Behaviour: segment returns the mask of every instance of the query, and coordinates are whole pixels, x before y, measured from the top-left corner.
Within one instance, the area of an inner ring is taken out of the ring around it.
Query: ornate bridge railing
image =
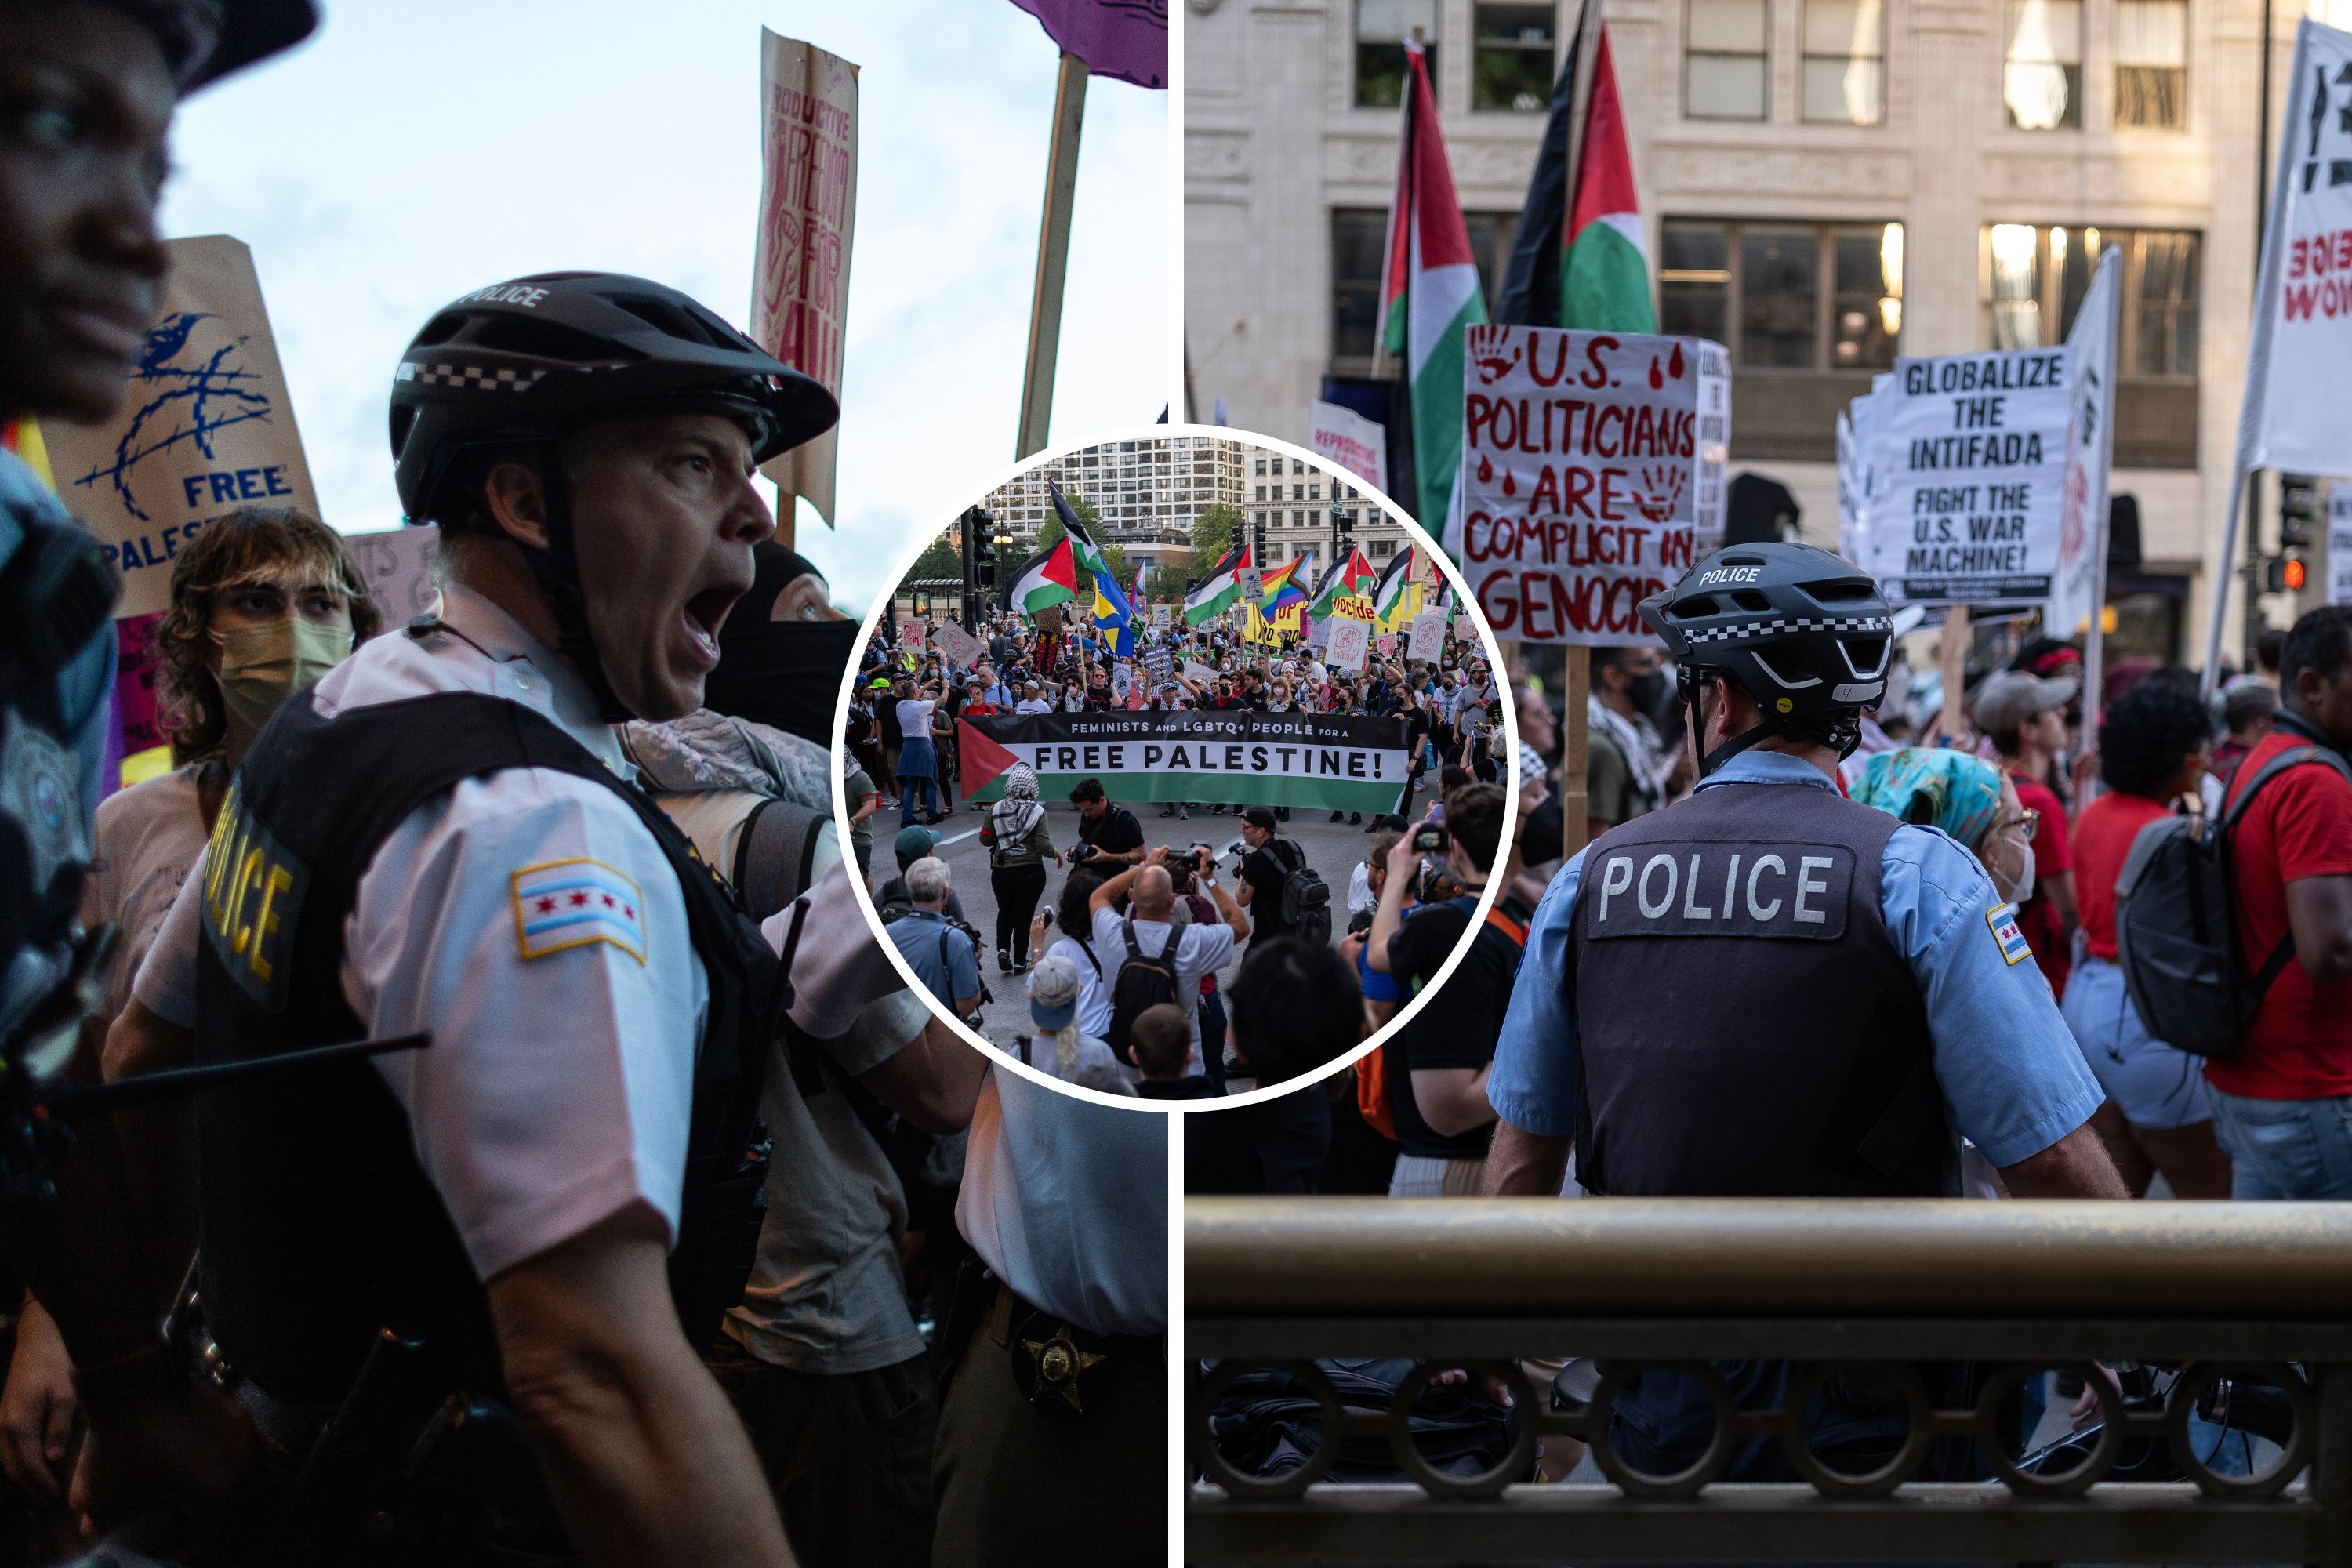
[[[1191,1199],[1185,1223],[1186,1346],[1192,1362],[1187,1557],[1197,1563],[2058,1562],[2320,1563],[2352,1568],[2352,1205]],[[1209,1416],[1219,1393],[1254,1368],[1287,1371],[1321,1407],[1321,1444],[1305,1462],[1268,1477],[1237,1471],[1211,1440]],[[1411,1442],[1405,1419],[1429,1377],[1453,1368],[1499,1380],[1523,1415],[1511,1452],[1483,1476],[1441,1474]],[[1716,1405],[1715,1435],[1699,1461],[1673,1476],[1640,1473],[1607,1445],[1609,1413],[1636,1372],[1682,1369]],[[1794,1428],[1807,1392],[1837,1369],[1874,1379],[1910,1410],[1901,1451],[1866,1475],[1829,1469]],[[2041,1369],[2081,1376],[2108,1419],[2086,1455],[2063,1474],[2021,1472],[1995,1415]],[[2217,1474],[2211,1437],[2191,1438],[2190,1409],[2218,1384],[2263,1393],[2283,1429],[2254,1475]],[[1404,1357],[1420,1363],[1386,1412],[1343,1408],[1314,1358]],[[1784,1410],[1738,1410],[1706,1360],[1781,1357],[1802,1363]],[[1534,1484],[1536,1446],[1550,1432],[1586,1439],[1610,1484]],[[1360,1486],[1322,1481],[1342,1438],[1387,1440],[1405,1482]],[[1595,1357],[1601,1375],[1583,1407],[1557,1411],[1521,1358]],[[1738,1484],[1718,1480],[1737,1439],[1779,1436],[1801,1481]],[[1996,1479],[1963,1483],[1918,1479],[1931,1437],[1971,1437]],[[2094,1363],[2179,1370],[2167,1399],[2130,1409]],[[1979,1395],[1964,1408],[1938,1408],[1913,1363],[1969,1362]],[[2181,1479],[2112,1479],[2127,1452],[2135,1467]]]

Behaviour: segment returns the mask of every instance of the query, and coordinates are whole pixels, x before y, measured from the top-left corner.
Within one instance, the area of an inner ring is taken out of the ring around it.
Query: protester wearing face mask
[[[1666,804],[1674,764],[1651,718],[1664,699],[1666,679],[1656,650],[1643,647],[1608,647],[1591,650],[1591,689],[1588,698],[1588,840]]]
[[[87,928],[110,922],[121,932],[122,948],[91,1026],[97,1039],[128,1000],[132,978],[200,857],[237,764],[280,703],[310,685],[380,627],[381,616],[341,537],[305,513],[289,509],[243,508],[215,520],[185,544],[173,563],[171,603],[156,636],[160,693],[175,767],[106,798],[96,813],[93,862],[84,884],[80,920]],[[46,1310],[26,1300],[5,1394],[0,1394],[0,1465],[35,1497],[63,1497],[56,1473],[77,1405],[66,1352]]]

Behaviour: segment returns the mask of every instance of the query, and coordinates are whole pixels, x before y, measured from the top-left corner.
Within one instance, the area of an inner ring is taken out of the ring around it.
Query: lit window
[[[1661,228],[1660,331],[1724,342],[1735,369],[1874,371],[1890,368],[1898,349],[1902,318],[1904,231],[1901,224],[1864,225],[1760,224],[1667,218]]]
[[[2115,121],[2120,126],[2180,130],[2185,124],[2188,12],[2186,0],[2117,0],[2114,16],[2116,65]]]
[[[2063,342],[2094,279],[2100,256],[2109,247],[2120,249],[2123,328],[2117,346],[2118,379],[2191,381],[2199,374],[2200,237],[2194,232],[2128,230],[1997,224],[1984,229],[1981,276],[1988,347],[2041,349]]]
[[[1767,113],[1767,0],[1689,0],[1685,63],[1685,113],[1691,118],[1762,120]]]
[[[2082,0],[2010,0],[2003,94],[2011,124],[2024,130],[2078,129],[2081,122]]]
[[[1805,0],[1802,71],[1802,116],[1807,121],[1876,125],[1884,119],[1885,55],[1884,26],[1880,0]]]

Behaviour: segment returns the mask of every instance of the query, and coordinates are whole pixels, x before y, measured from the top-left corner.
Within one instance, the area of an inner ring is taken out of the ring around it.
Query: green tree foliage
[[[962,569],[961,552],[951,533],[938,539],[922,552],[909,569],[908,576],[912,579],[961,579]]]
[[[1219,502],[1204,510],[1194,521],[1192,531],[1192,549],[1188,565],[1189,579],[1196,579],[1213,567],[1233,545],[1244,520],[1240,509]]]

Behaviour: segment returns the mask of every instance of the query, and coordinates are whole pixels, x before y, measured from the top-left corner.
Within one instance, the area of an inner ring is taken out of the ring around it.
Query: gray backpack
[[[2250,975],[2237,946],[2228,837],[2263,786],[2291,767],[2314,763],[2330,766],[2352,783],[2352,769],[2336,752],[2316,745],[2301,745],[2275,755],[2249,779],[2217,823],[2199,817],[2171,816],[2148,824],[2139,830],[2116,885],[2117,958],[2133,1006],[2152,1036],[2183,1051],[2214,1059],[2232,1055],[2266,991],[2294,953],[2290,932]]]

